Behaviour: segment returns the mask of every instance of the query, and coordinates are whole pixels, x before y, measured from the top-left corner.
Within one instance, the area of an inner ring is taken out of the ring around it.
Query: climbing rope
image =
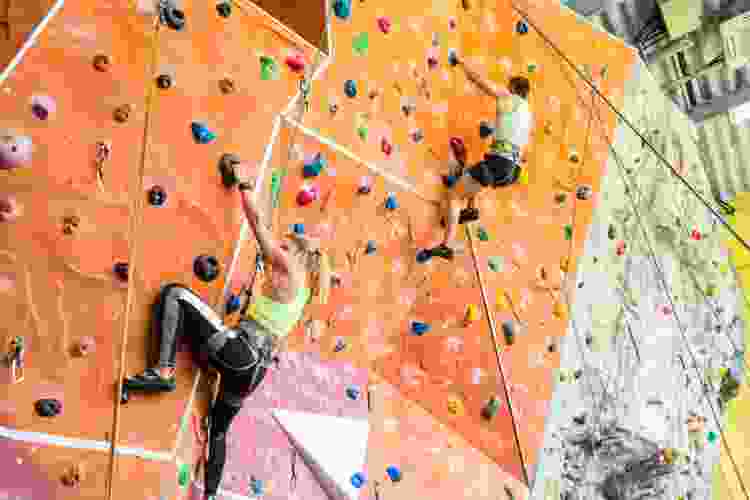
[[[530,483],[523,451],[520,440],[518,426],[517,422],[515,418],[504,370],[502,363],[495,325],[494,316],[490,308],[483,276],[480,268],[472,235],[468,225],[465,225],[465,232],[470,249],[476,276],[480,286],[483,307],[492,339],[498,370],[500,376],[504,396],[508,409],[513,431],[515,446],[518,451],[519,459],[523,476],[523,480],[527,488],[530,488]]]
[[[737,233],[731,226],[707,200],[685,179],[683,175],[676,170],[657,150],[647,138],[633,126],[631,122],[617,109],[608,98],[601,93],[598,89],[582,72],[542,31],[540,28],[530,21],[528,15],[511,2],[511,6],[530,26],[534,27],[536,31],[545,41],[578,75],[608,106],[618,117],[621,122],[626,124],[652,151],[661,162],[668,167],[672,174],[678,178],[688,189],[716,218],[744,248],[750,252],[750,244]]]
[[[144,128],[143,132],[141,156],[137,173],[137,182],[134,186],[135,195],[131,202],[134,206],[129,217],[128,239],[131,243],[129,261],[130,265],[129,270],[130,275],[134,277],[139,255],[140,239],[139,229],[143,198],[141,191],[145,174],[145,168],[148,149],[154,91],[154,86],[147,80]],[[128,286],[126,307],[122,323],[120,358],[111,437],[109,464],[106,492],[106,500],[111,500],[113,492],[113,477],[116,470],[116,446],[119,438],[121,397],[123,388],[126,360],[128,332],[131,321],[131,315],[135,299],[136,286]],[[155,19],[154,34],[151,50],[151,74],[156,68],[159,50],[159,38],[161,25],[158,15]]]

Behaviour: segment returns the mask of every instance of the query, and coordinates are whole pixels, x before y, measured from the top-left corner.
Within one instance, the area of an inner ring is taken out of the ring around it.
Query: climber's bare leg
[[[445,237],[442,244],[450,248],[456,237],[457,228],[462,207],[463,204],[468,201],[469,207],[474,207],[474,199],[482,188],[481,184],[471,177],[468,173],[464,173],[458,181],[453,190],[449,191],[446,206],[446,230]]]

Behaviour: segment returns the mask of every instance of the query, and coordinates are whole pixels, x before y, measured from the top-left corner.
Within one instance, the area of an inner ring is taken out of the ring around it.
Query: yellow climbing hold
[[[569,262],[567,257],[562,257],[560,261],[560,268],[562,272],[567,273],[569,269]]]
[[[458,416],[463,416],[465,408],[461,399],[455,396],[452,396],[448,398],[447,404],[448,410],[451,415]]]
[[[497,291],[496,303],[496,307],[498,310],[505,311],[510,309],[511,305],[503,289]]]
[[[521,169],[521,172],[519,178],[519,184],[522,185],[527,185],[529,184],[529,180],[528,171],[525,169]]]
[[[471,303],[467,308],[466,315],[464,320],[467,325],[476,321],[479,319],[479,312],[477,306]]]
[[[567,309],[565,305],[562,301],[558,300],[554,302],[553,311],[553,315],[557,318],[563,320],[567,319]]]

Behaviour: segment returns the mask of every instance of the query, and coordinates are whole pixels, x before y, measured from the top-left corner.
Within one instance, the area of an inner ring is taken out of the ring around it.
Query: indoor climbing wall
[[[478,203],[482,220],[469,226],[498,332],[503,322],[516,329],[512,347],[498,339],[523,453],[530,476],[537,459],[558,359],[555,344],[565,334],[567,301],[559,292],[566,272],[575,272],[596,199],[575,200],[577,186],[587,186],[597,194],[608,151],[604,142],[588,142],[584,125],[585,115],[575,98],[583,84],[534,30],[515,28],[519,19],[508,2],[465,10],[451,2],[377,4],[360,2],[351,4],[351,15],[332,18],[333,61],[320,80],[312,84],[309,113],[284,120],[300,134],[301,151],[290,159],[282,197],[279,231],[288,231],[296,222],[317,231],[321,222],[331,236],[336,269],[353,269],[351,285],[342,279],[345,294],[350,286],[369,316],[354,314],[368,340],[361,353],[349,356],[370,358],[374,373],[398,391],[396,399],[422,407],[436,423],[457,434],[518,481],[523,479],[482,300],[468,241],[462,236],[458,255],[451,263],[438,259],[417,263],[418,252],[441,241],[438,204],[445,193],[440,176],[446,173],[452,159],[448,143],[455,136],[468,145],[470,162],[478,161],[488,144],[479,139],[479,121],[493,118],[494,102],[479,95],[460,72],[447,63],[449,50],[456,49],[503,86],[512,74],[524,74],[532,81],[531,106],[536,113],[532,141],[525,157],[522,184],[482,195]],[[621,106],[623,82],[633,61],[634,52],[551,5],[526,7],[548,37],[599,76],[601,88]],[[400,415],[401,425],[389,431],[401,437],[400,445],[372,454],[370,496],[387,463],[401,456],[400,468],[421,469],[409,452],[419,425]],[[304,164],[314,164],[316,153],[327,162],[318,177],[303,178]],[[494,418],[482,419],[482,410],[493,395],[502,401]],[[472,462],[456,450],[453,472]],[[357,194],[365,176],[371,177],[373,186],[366,194]],[[610,135],[616,122],[612,113],[603,120]],[[319,344],[324,356],[335,356],[328,350],[335,340]],[[409,488],[396,486],[390,497]],[[614,62],[606,69],[599,64],[604,59]],[[560,35],[581,31],[579,38]],[[298,198],[314,200],[301,206]]]
[[[244,177],[256,172],[272,130],[273,120],[298,90],[298,64],[315,59],[309,46],[248,4],[235,4],[228,13],[201,2],[180,2],[185,23],[162,24],[156,34],[156,10],[148,1],[118,6],[80,0],[67,2],[6,82],[1,97],[4,160],[2,175],[2,307],[6,317],[2,349],[10,353],[14,337],[23,336],[24,368],[15,371],[3,363],[1,435],[13,446],[47,445],[46,451],[27,463],[30,490],[44,486],[33,474],[50,476],[55,489],[61,484],[57,469],[76,458],[64,451],[76,446],[101,463],[102,471],[86,476],[79,485],[65,486],[72,498],[81,496],[81,490],[104,492],[118,378],[121,352],[125,348],[125,373],[136,373],[154,361],[155,346],[150,335],[150,308],[161,286],[171,281],[186,284],[213,306],[223,306],[222,290],[243,220],[238,194],[224,188],[217,164],[224,153],[233,153],[243,161],[239,169]],[[176,485],[175,453],[188,462],[183,435],[190,435],[189,417],[196,371],[186,348],[179,353],[178,390],[159,397],[132,396],[122,404],[117,426],[120,453],[141,456],[167,471],[168,481],[121,464],[117,476],[140,478],[129,485],[115,478],[115,497],[131,498],[134,491],[155,498]],[[198,256],[214,259],[216,273],[200,277],[193,271]],[[201,390],[195,404],[205,406],[206,394]],[[246,64],[249,52],[255,64]]]
[[[719,438],[724,422],[723,409],[716,404],[722,371],[736,370],[737,359],[745,350],[736,278],[730,270],[723,242],[726,236],[717,219],[647,146],[647,140],[700,196],[708,196],[709,190],[692,124],[663,93],[643,62],[636,62],[624,88],[623,113],[643,138],[620,121],[615,133],[608,132],[600,119],[608,114],[589,110],[589,95],[581,91],[578,102],[586,114],[590,140],[610,144],[606,171],[581,265],[567,288],[576,290],[569,333],[560,347],[561,367],[557,373],[544,447],[544,456],[539,465],[533,498],[540,500],[578,494],[583,498],[597,498],[591,487],[603,488],[630,463],[672,449],[690,460],[679,460],[662,479],[648,485],[634,482],[621,485],[635,495],[652,489],[663,492],[661,498],[714,498],[734,472],[726,464],[725,477],[712,473],[721,453],[727,453]],[[587,461],[578,455],[575,441],[580,442],[598,424],[604,429],[600,434],[608,444]],[[707,381],[717,420],[703,395],[702,380]],[[585,480],[580,465],[596,472]],[[730,449],[742,452],[735,439],[729,439]]]

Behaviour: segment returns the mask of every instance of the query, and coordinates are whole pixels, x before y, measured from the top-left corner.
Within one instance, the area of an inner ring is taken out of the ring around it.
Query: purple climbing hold
[[[193,268],[196,275],[201,281],[208,282],[214,281],[219,276],[219,265],[218,261],[215,257],[207,255],[200,255],[195,259]]]
[[[38,415],[42,417],[52,417],[56,416],[60,414],[62,409],[62,403],[55,399],[41,399],[35,402],[35,408]]]
[[[31,100],[31,109],[34,116],[41,120],[47,120],[52,113],[53,115],[56,110],[56,103],[51,97],[42,95],[40,96],[33,96]]]
[[[0,170],[9,170],[23,166],[31,160],[33,148],[32,141],[29,137],[23,136],[3,135],[0,139]]]

